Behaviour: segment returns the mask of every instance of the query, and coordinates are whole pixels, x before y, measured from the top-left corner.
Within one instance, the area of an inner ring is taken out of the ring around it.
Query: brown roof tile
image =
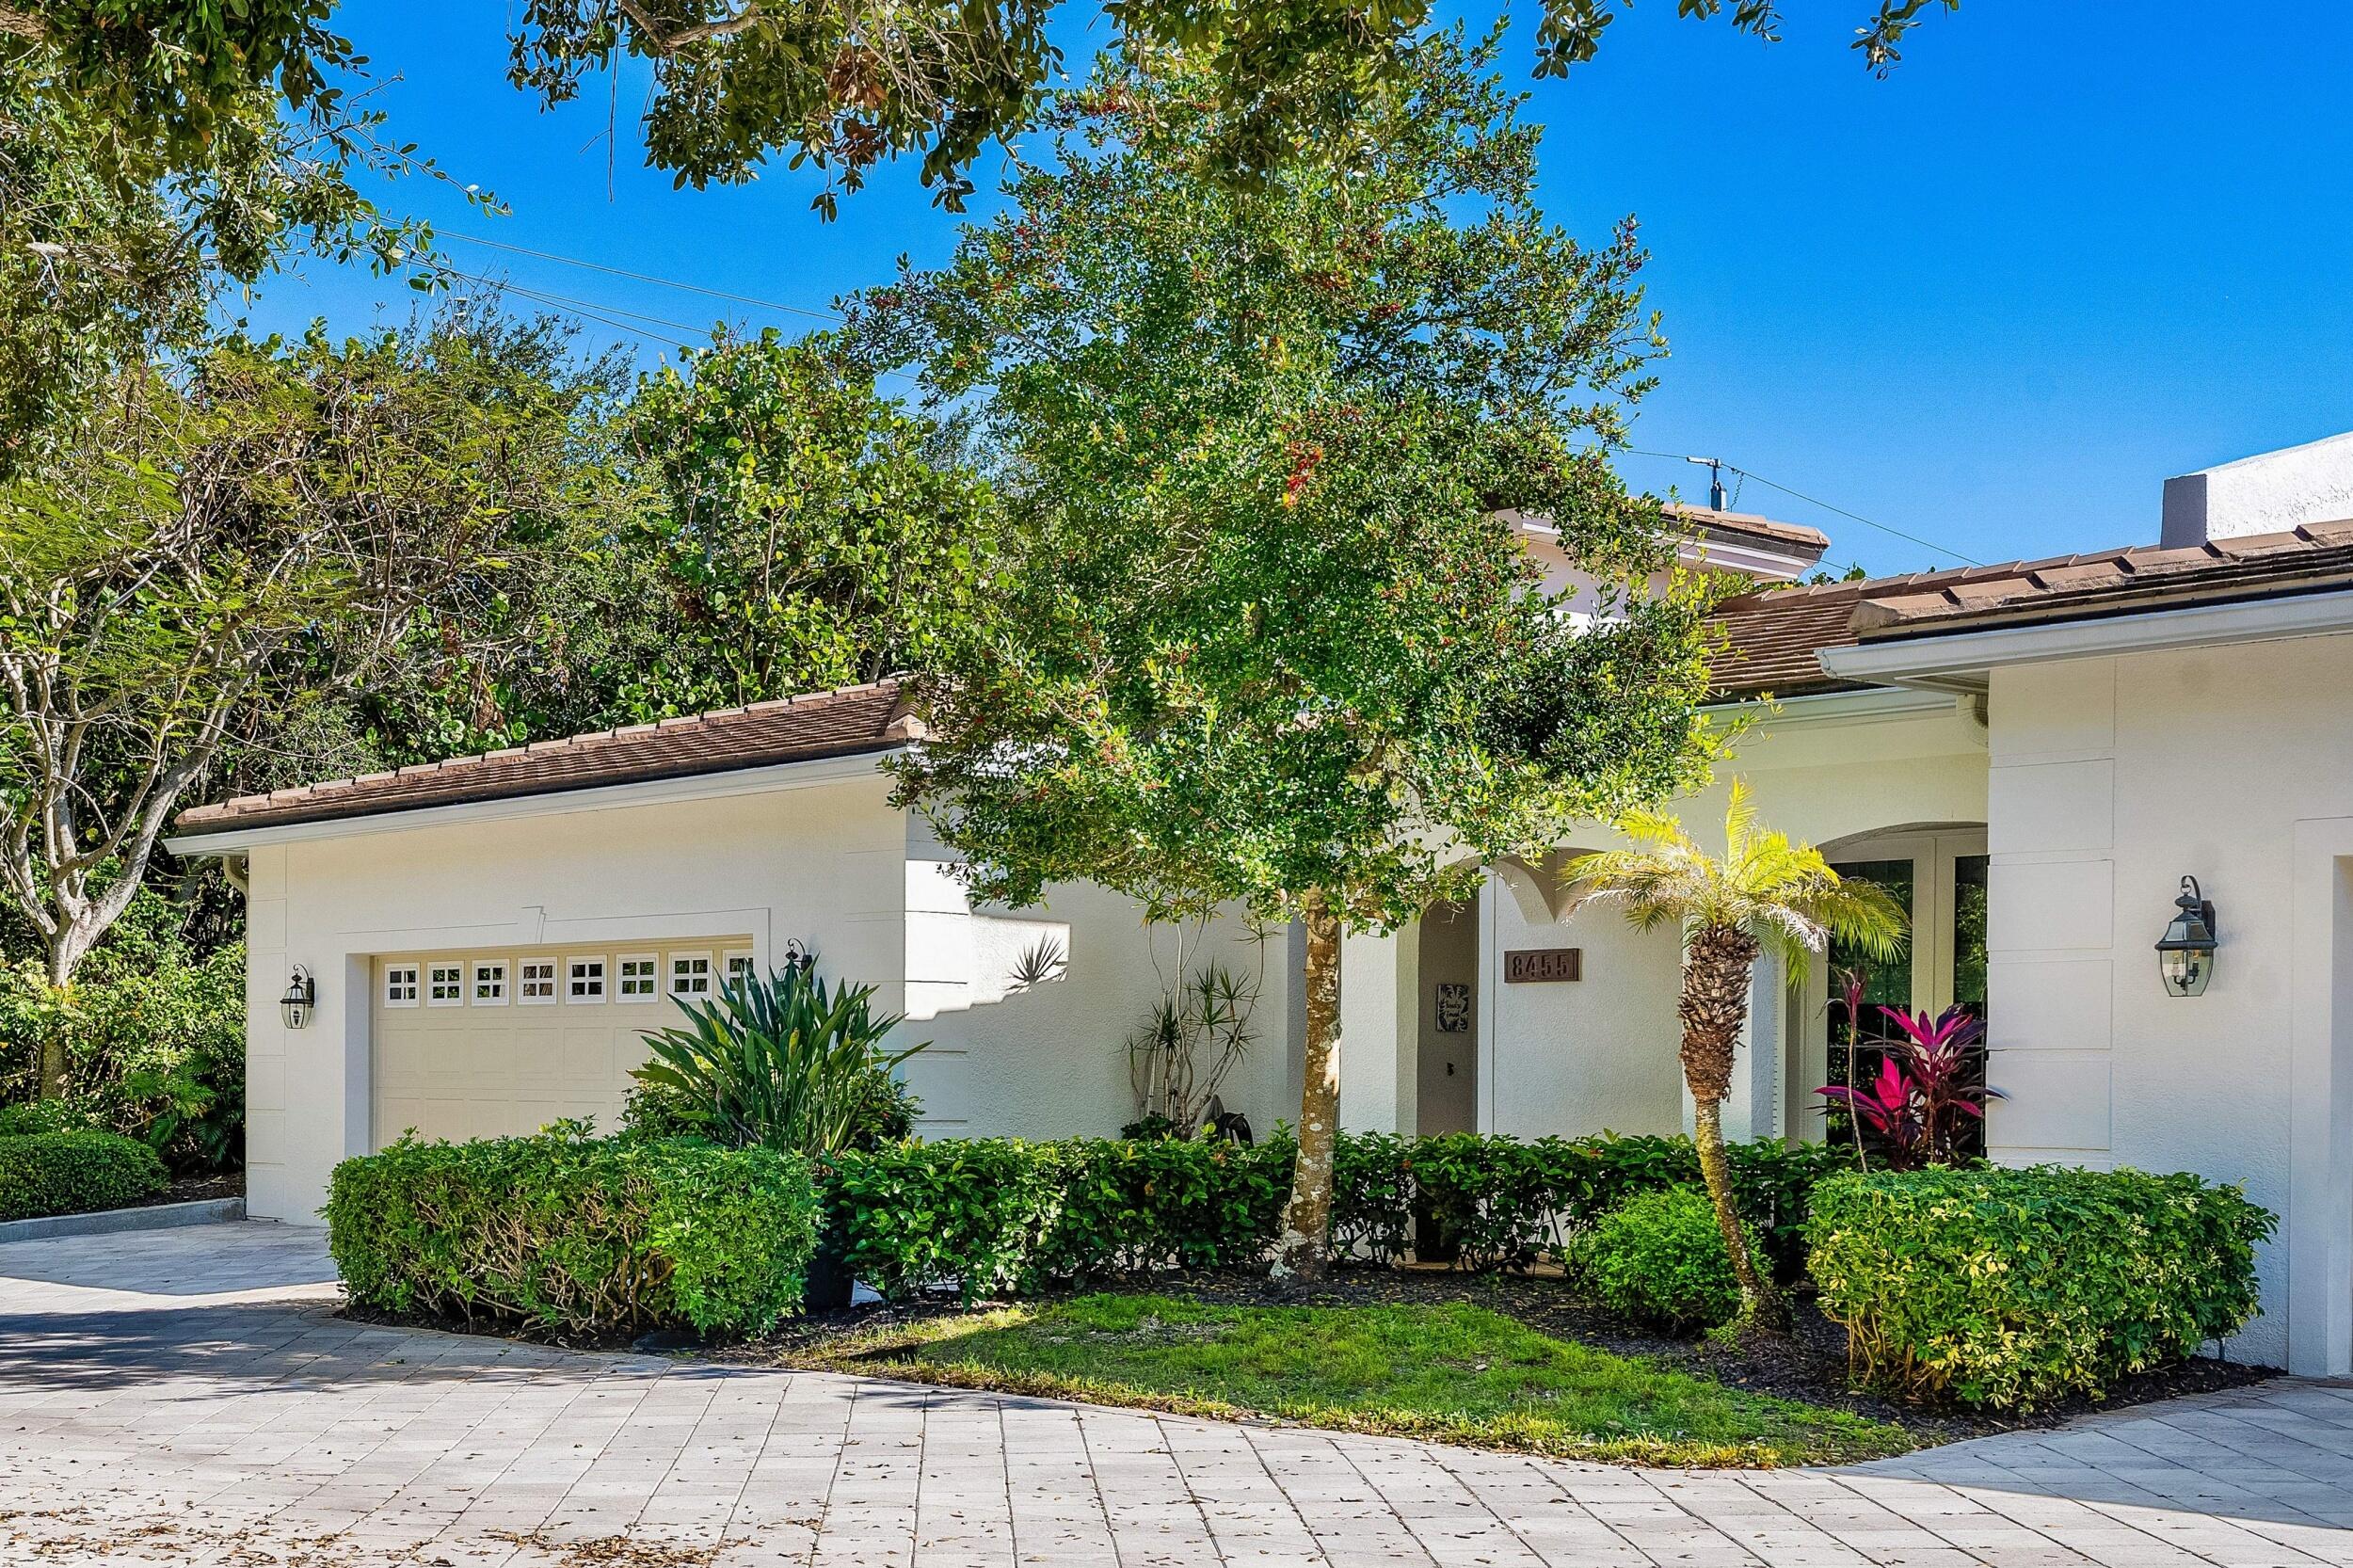
[[[2169,550],[2151,546],[1750,594],[1721,606],[1715,618],[1727,638],[1712,696],[1722,699],[1856,689],[1824,673],[1817,654],[1825,648],[1993,626],[2078,618],[2353,587],[2353,520]]]
[[[1691,526],[1702,537],[1721,536],[1758,541],[1806,552],[1817,557],[1830,546],[1828,535],[1807,526],[1781,522],[1759,515],[1721,511],[1682,503],[1665,503],[1661,509],[1669,518]]]
[[[684,776],[888,750],[917,737],[920,728],[904,709],[898,681],[884,681],[472,756],[200,806],[179,814],[174,832],[188,837]]]

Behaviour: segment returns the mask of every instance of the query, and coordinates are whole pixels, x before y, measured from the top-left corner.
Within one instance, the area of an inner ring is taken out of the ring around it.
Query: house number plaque
[[[1529,950],[1506,950],[1504,978],[1507,984],[1581,981],[1581,950],[1574,948]]]

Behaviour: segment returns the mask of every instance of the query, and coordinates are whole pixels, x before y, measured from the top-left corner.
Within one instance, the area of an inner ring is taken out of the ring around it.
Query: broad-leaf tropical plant
[[[925,1045],[890,1050],[884,1044],[902,1017],[873,1015],[873,984],[829,985],[809,962],[792,962],[762,978],[748,973],[729,980],[711,1000],[680,1000],[685,1023],[645,1034],[652,1057],[633,1072],[638,1081],[664,1097],[715,1141],[737,1146],[758,1144],[818,1158],[852,1147],[873,1108],[873,1085]]]
[[[1769,1328],[1786,1325],[1786,1305],[1749,1250],[1737,1215],[1721,1127],[1722,1104],[1729,1092],[1739,1037],[1747,1020],[1753,968],[1760,955],[1776,956],[1793,980],[1835,938],[1881,960],[1900,952],[1908,924],[1903,911],[1883,890],[1865,881],[1844,881],[1815,847],[1761,826],[1746,783],[1736,779],[1731,786],[1723,853],[1715,855],[1689,837],[1674,816],[1650,809],[1628,813],[1618,822],[1628,847],[1578,856],[1565,873],[1586,897],[1619,903],[1638,929],[1680,928],[1685,943],[1680,1001],[1681,1060],[1695,1109],[1695,1138],[1703,1174],[1752,1319]]]
[[[1879,1011],[1899,1030],[1902,1039],[1885,1048],[1876,1077],[1868,1084],[1827,1085],[1815,1091],[1853,1118],[1858,1136],[1866,1127],[1880,1143],[1881,1162],[1889,1169],[1908,1170],[1963,1161],[1965,1129],[1983,1119],[1985,1101],[2007,1096],[1982,1082],[1984,1022],[1958,1005],[1936,1016],[1883,1005]]]

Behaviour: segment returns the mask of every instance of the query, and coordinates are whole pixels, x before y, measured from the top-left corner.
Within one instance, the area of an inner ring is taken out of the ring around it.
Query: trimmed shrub
[[[145,1144],[109,1132],[88,1128],[0,1137],[0,1221],[103,1210],[132,1205],[163,1191],[169,1179],[160,1157]]]
[[[816,1237],[817,1198],[807,1160],[765,1148],[726,1149],[702,1141],[593,1138],[583,1124],[558,1124],[538,1135],[453,1144],[405,1140],[376,1154],[344,1160],[333,1173],[327,1210],[330,1248],[353,1303],[386,1312],[496,1320],[563,1332],[602,1335],[685,1325],[704,1334],[756,1335],[799,1308]]]
[[[1294,1146],[1282,1139],[1249,1147],[1220,1141],[1078,1139],[1047,1144],[1000,1139],[949,1141],[844,1154],[832,1160],[825,1192],[834,1239],[850,1272],[894,1300],[952,1283],[969,1300],[1063,1283],[1172,1268],[1232,1267],[1256,1262],[1273,1241],[1289,1183]]]
[[[1418,1205],[1432,1217],[1465,1269],[1521,1268],[1543,1258],[1563,1258],[1573,1238],[1632,1195],[1702,1181],[1696,1152],[1689,1138],[1661,1136],[1619,1137],[1606,1133],[1597,1138],[1522,1141],[1503,1136],[1459,1134],[1417,1139],[1386,1134],[1341,1136],[1336,1161],[1335,1245],[1385,1263],[1400,1259],[1411,1247],[1410,1217]],[[1768,1139],[1729,1148],[1737,1199],[1744,1220],[1755,1228],[1781,1275],[1793,1279],[1802,1267],[1808,1192],[1820,1177],[1842,1167],[1846,1154],[1819,1144],[1792,1145]]]
[[[1622,1315],[1676,1331],[1712,1328],[1737,1318],[1741,1305],[1740,1288],[1711,1201],[1703,1188],[1677,1186],[1637,1194],[1608,1212],[1572,1248],[1572,1268],[1604,1304]],[[1752,1225],[1748,1239],[1753,1254],[1762,1245]]]
[[[2232,1189],[2191,1176],[2041,1167],[1837,1175],[1817,1185],[1813,1196],[1811,1268],[1826,1315],[1847,1327],[1855,1373],[1865,1384],[1906,1396],[1945,1396],[1971,1405],[2025,1409],[2077,1392],[2098,1399],[2122,1375],[2184,1358],[2204,1340],[2233,1333],[2258,1309],[2253,1247],[2271,1233],[2276,1218]]]
[[[1259,1262],[1277,1236],[1296,1147],[1286,1134],[1249,1147],[1216,1140],[954,1140],[842,1154],[830,1162],[825,1187],[833,1240],[855,1274],[894,1298],[954,1283],[968,1299],[1172,1267],[1237,1267]],[[1578,1142],[1461,1135],[1416,1139],[1385,1134],[1342,1134],[1337,1146],[1334,1243],[1341,1255],[1391,1263],[1410,1250],[1417,1205],[1455,1242],[1464,1268],[1524,1267],[1541,1257],[1561,1257],[1576,1236],[1632,1194],[1698,1181],[1697,1158],[1687,1139],[1607,1137]],[[1760,1142],[1732,1151],[1742,1211],[1776,1257],[1797,1254],[1809,1187],[1839,1156]]]

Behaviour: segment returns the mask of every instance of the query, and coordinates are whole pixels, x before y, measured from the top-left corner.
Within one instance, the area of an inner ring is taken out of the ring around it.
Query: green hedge
[[[405,1140],[375,1155],[344,1160],[333,1173],[327,1212],[331,1250],[353,1303],[379,1310],[501,1320],[567,1332],[605,1334],[685,1325],[706,1334],[760,1334],[800,1306],[815,1238],[817,1199],[807,1161],[762,1148],[729,1150],[700,1142],[592,1138],[583,1126],[560,1124],[538,1135],[455,1144]]]
[[[85,1128],[0,1136],[0,1221],[102,1210],[128,1206],[160,1192],[169,1181],[162,1160],[147,1144],[103,1130]]]
[[[1835,1175],[1814,1192],[1810,1263],[1825,1313],[1847,1327],[1855,1370],[1865,1382],[1899,1394],[1949,1397],[1973,1405],[2027,1409],[2074,1392],[2100,1398],[2116,1378],[2188,1355],[2203,1341],[2234,1333],[2258,1308],[2253,1247],[2271,1233],[2276,1219],[2232,1189],[2189,1176],[2044,1168]]]
[[[1279,1135],[1254,1147],[1176,1140],[958,1140],[839,1156],[825,1187],[836,1243],[855,1274],[893,1298],[954,1282],[968,1299],[1168,1267],[1241,1266],[1258,1261],[1277,1237],[1295,1146]],[[1570,1239],[1632,1194],[1698,1181],[1697,1159],[1688,1140],[1659,1137],[1532,1141],[1469,1134],[1427,1138],[1342,1134],[1336,1155],[1335,1243],[1344,1254],[1393,1262],[1411,1247],[1416,1207],[1428,1208],[1470,1268],[1516,1267],[1561,1255]],[[1732,1157],[1744,1214],[1786,1265],[1796,1266],[1810,1184],[1840,1160],[1836,1153],[1763,1143],[1735,1147]]]
[[[1043,1144],[1002,1139],[946,1141],[836,1156],[825,1192],[837,1242],[851,1272],[889,1297],[904,1298],[928,1287],[956,1283],[967,1299],[1035,1289],[1047,1284],[1176,1267],[1241,1266],[1260,1257],[1276,1234],[1290,1178],[1293,1146],[1280,1139],[1252,1147],[1209,1142],[1082,1139]]]
[[[1395,1261],[1413,1244],[1410,1218],[1417,1207],[1426,1210],[1469,1268],[1514,1267],[1562,1256],[1570,1239],[1635,1194],[1702,1181],[1696,1151],[1689,1138],[1650,1135],[1624,1137],[1605,1134],[1595,1138],[1523,1141],[1494,1135],[1456,1134],[1418,1138],[1389,1134],[1344,1134],[1336,1158],[1335,1244],[1379,1260]],[[1758,1230],[1781,1272],[1792,1277],[1802,1265],[1808,1192],[1819,1178],[1844,1166],[1848,1154],[1820,1144],[1788,1145],[1773,1139],[1730,1147],[1737,1199],[1744,1218]]]

